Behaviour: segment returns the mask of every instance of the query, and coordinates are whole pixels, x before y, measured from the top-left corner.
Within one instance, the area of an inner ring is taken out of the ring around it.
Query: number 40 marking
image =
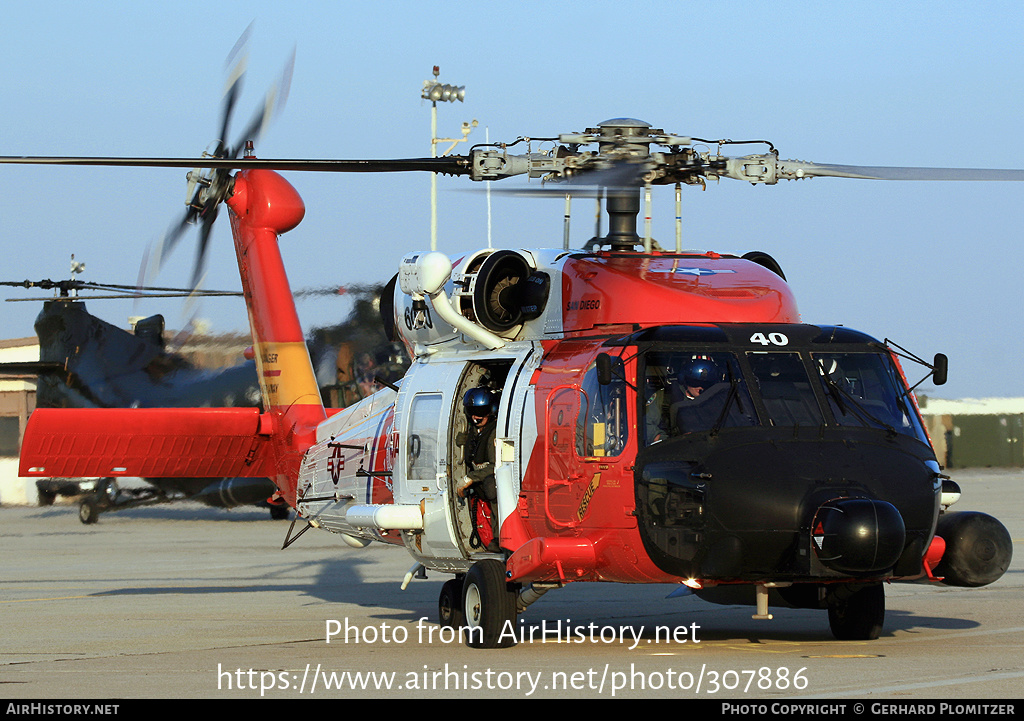
[[[776,332],[770,333],[766,335],[761,332],[757,332],[750,337],[750,342],[760,344],[765,346],[769,345],[784,346],[788,345],[788,338],[785,334]]]

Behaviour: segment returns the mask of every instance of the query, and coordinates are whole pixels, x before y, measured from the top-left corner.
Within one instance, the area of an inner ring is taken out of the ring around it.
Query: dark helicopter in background
[[[34,325],[40,347],[39,361],[0,364],[0,374],[37,375],[36,408],[252,407],[263,404],[249,337],[199,336],[184,331],[169,339],[164,316],[157,314],[135,321],[133,331],[125,330],[90,313],[79,293],[83,291],[112,291],[114,295],[93,295],[90,299],[174,297],[185,295],[232,296],[240,293],[97,284],[76,280],[8,281],[1,285],[56,291],[53,299],[7,299],[44,301]],[[378,382],[391,383],[403,375],[409,361],[400,345],[388,341],[380,324],[378,307],[382,286],[368,285],[298,290],[295,298],[340,294],[353,299],[353,307],[346,319],[337,325],[314,329],[309,336],[310,357],[315,358],[323,403],[330,408],[343,408],[376,391]],[[277,488],[268,478],[155,478],[138,485],[119,484],[114,478],[89,479],[68,477],[37,480],[40,502],[49,505],[59,496],[79,496],[79,518],[84,524],[96,523],[100,513],[180,500],[194,500],[213,507],[228,508],[251,505],[269,508],[272,519],[288,518],[288,506],[274,498]]]

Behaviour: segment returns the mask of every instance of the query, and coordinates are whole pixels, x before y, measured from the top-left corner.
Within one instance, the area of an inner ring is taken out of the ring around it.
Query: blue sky
[[[795,3],[723,2],[225,2],[16,3],[6,7],[0,90],[4,108],[0,155],[197,156],[215,137],[228,51],[252,22],[249,70],[235,126],[246,120],[295,49],[294,76],[286,108],[256,149],[261,157],[359,158],[428,156],[431,112],[418,93],[436,64],[442,81],[467,86],[465,103],[439,107],[439,134],[456,135],[462,121],[478,120],[474,143],[580,131],[610,117],[637,117],[671,133],[711,138],[769,139],[785,158],[848,164],[1024,168],[1021,50],[1024,9],[1016,2]],[[816,179],[767,187],[728,181],[684,192],[684,246],[737,254],[760,249],[777,257],[792,284],[806,322],[842,324],[893,340],[925,357],[943,351],[951,357],[950,383],[933,394],[944,397],[1024,395],[1022,305],[1024,184],[896,182]],[[67,277],[71,253],[87,264],[84,281],[134,283],[145,250],[182,211],[186,188],[182,169],[0,168],[0,238],[5,280]],[[293,288],[386,280],[405,253],[429,247],[429,178],[425,175],[334,175],[288,174],[308,205],[305,221],[282,240]],[[495,196],[492,201],[494,244],[537,248],[561,243],[562,202]],[[464,179],[440,179],[440,249],[453,254],[486,246],[487,197]],[[216,230],[207,287],[231,290],[239,286],[227,228]],[[89,308],[118,324],[131,314],[164,313],[172,326],[182,317],[176,302],[94,303]],[[202,309],[216,331],[242,330],[247,322],[239,300],[205,300]],[[31,336],[37,304],[4,303],[3,337]],[[675,238],[672,190],[654,193],[654,235],[670,246]],[[306,327],[339,320],[347,310],[343,300],[323,299],[298,306]],[[190,237],[155,283],[180,286],[188,281],[193,250]],[[591,235],[590,207],[578,211],[572,237],[581,242]],[[0,297],[23,297],[24,291],[1,289]]]

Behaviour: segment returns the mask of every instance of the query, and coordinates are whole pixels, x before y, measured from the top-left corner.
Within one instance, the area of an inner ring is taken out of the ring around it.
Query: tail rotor
[[[186,209],[144,253],[138,283],[140,288],[149,285],[157,277],[180,242],[197,226],[196,248],[189,287],[198,292],[203,284],[212,234],[221,203],[232,195],[234,182],[229,168],[199,166],[187,173]],[[234,144],[228,144],[230,126],[241,95],[248,58],[248,43],[252,28],[251,24],[240,37],[226,59],[228,77],[221,105],[218,137],[202,154],[202,159],[225,160],[237,159],[266,132],[271,122],[282,111],[289,93],[295,58],[293,51],[278,80],[267,92],[262,102]],[[184,319],[183,326],[191,326],[197,309],[193,309],[191,317]]]

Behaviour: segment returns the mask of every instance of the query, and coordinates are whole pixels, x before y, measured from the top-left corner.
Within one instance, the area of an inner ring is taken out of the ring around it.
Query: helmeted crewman
[[[475,387],[464,395],[463,404],[469,425],[463,444],[463,457],[468,472],[458,488],[458,495],[463,496],[471,486],[477,495],[492,503],[496,502],[496,490],[494,477],[495,455],[495,436],[498,396],[485,387]]]
[[[494,472],[496,455],[495,442],[496,421],[499,396],[484,387],[470,389],[464,396],[463,405],[469,423],[465,438],[461,438],[466,475],[458,485],[457,494],[461,497],[470,497],[477,527],[473,534],[477,542],[487,550],[495,552],[501,550],[498,543],[497,492]],[[485,509],[489,523],[477,513]],[[485,534],[482,529],[489,525],[490,534]]]

